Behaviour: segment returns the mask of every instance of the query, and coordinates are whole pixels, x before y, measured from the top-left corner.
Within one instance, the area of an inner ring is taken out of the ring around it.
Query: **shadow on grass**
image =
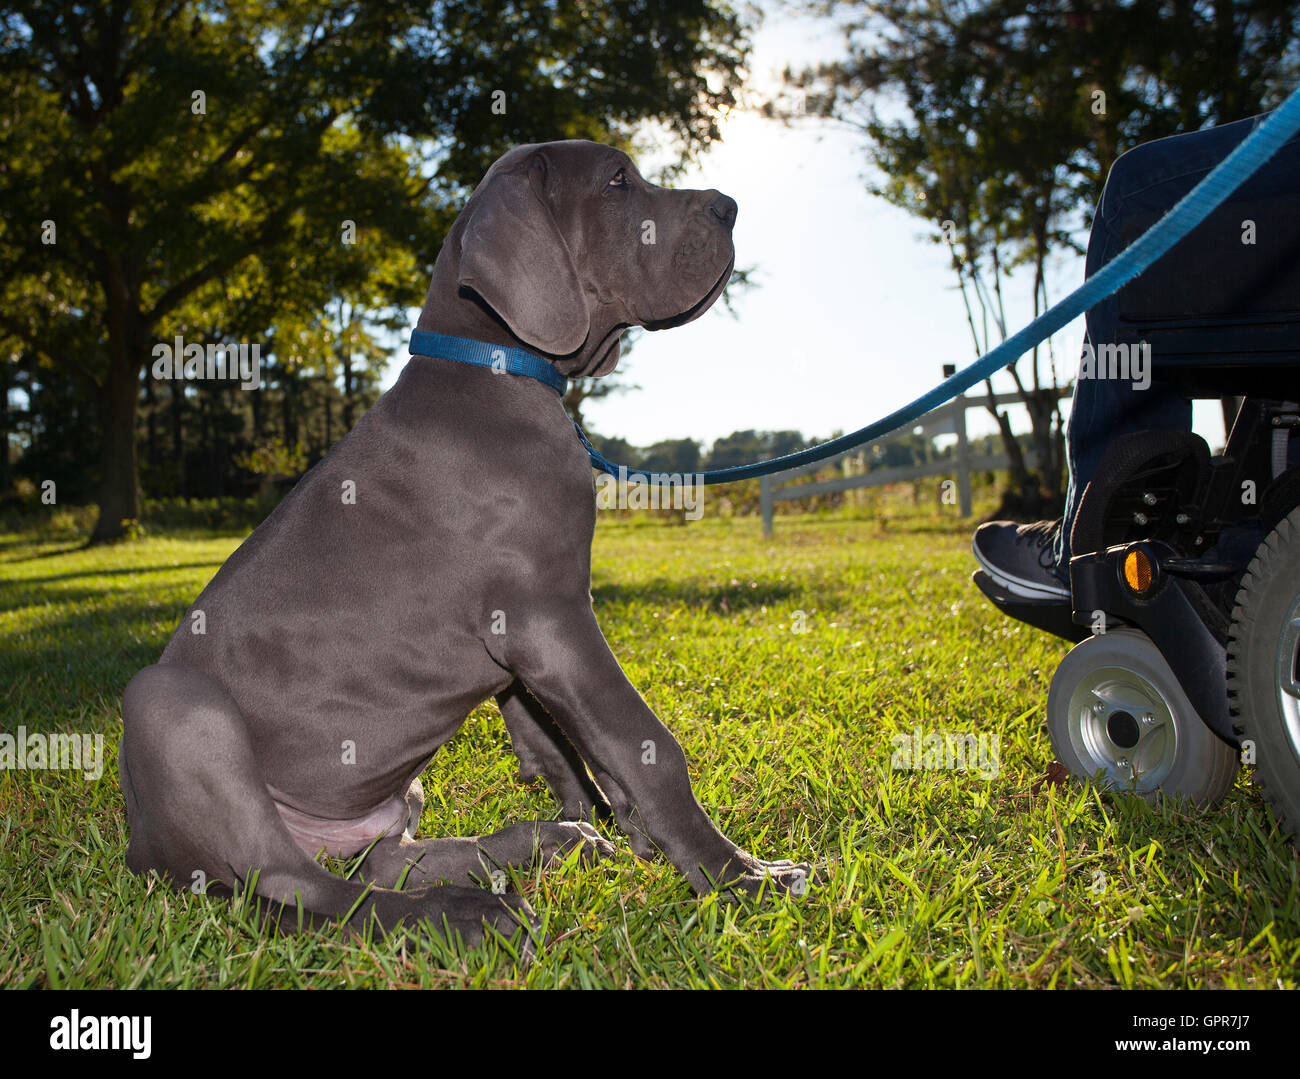
[[[84,578],[127,576],[195,568],[216,567],[223,565],[225,560],[209,560],[205,561],[152,566],[130,567],[115,569],[95,569],[79,572],[53,575],[41,577],[11,578],[7,579],[7,583],[17,585],[32,585]]]
[[[77,538],[57,537],[42,539],[26,536],[19,539],[0,541],[0,551],[10,552],[18,549],[20,553],[0,558],[0,562],[9,563],[47,559],[85,551],[84,541]],[[55,550],[32,553],[30,548],[45,543],[69,543],[72,545],[61,547]]]
[[[682,581],[657,578],[636,584],[612,583],[592,584],[593,607],[644,604],[654,606],[686,605],[695,608],[705,608],[716,613],[726,613],[745,608],[774,605],[801,593],[805,590],[783,582],[758,581],[753,588],[749,584],[722,586],[712,585],[690,580]]]
[[[33,728],[96,708],[100,697],[118,701],[127,682],[140,669],[157,661],[185,611],[182,602],[160,602],[143,593],[114,595],[106,604],[104,590],[74,589],[58,598],[71,606],[53,616],[38,610],[39,620],[15,638],[6,637],[0,644],[0,683],[5,686],[4,722],[24,722]],[[28,590],[11,606],[23,609],[43,607],[42,601]]]
[[[52,604],[71,604],[84,608],[69,618],[74,623],[93,625],[107,625],[106,619],[117,619],[120,608],[131,609],[130,591],[125,589],[111,590],[70,586],[51,594],[39,586],[5,587],[3,598],[0,602],[0,614],[45,607]],[[178,606],[177,619],[199,594],[202,588],[187,589],[188,595],[184,603]],[[61,618],[42,623],[50,628],[67,624]],[[142,600],[141,607],[151,605],[156,610],[162,606],[158,600]],[[9,583],[0,581],[0,586]]]

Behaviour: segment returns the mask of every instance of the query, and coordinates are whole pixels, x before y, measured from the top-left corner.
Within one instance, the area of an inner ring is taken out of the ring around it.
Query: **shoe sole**
[[[981,567],[997,585],[1013,595],[1026,599],[1070,601],[1071,592],[1063,586],[1059,588],[1038,584],[1013,577],[1000,570],[985,559],[972,542],[972,553]]]

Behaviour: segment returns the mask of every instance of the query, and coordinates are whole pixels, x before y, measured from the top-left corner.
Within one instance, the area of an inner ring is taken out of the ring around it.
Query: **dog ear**
[[[545,198],[545,163],[541,155],[534,155],[526,167],[490,176],[475,196],[470,222],[462,234],[458,283],[473,290],[499,315],[518,338],[545,353],[565,356],[581,348],[589,333],[590,321],[582,288],[571,252],[553,217]]]

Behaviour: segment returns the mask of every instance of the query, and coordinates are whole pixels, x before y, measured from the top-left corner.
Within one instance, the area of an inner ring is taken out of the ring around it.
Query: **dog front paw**
[[[713,873],[701,866],[700,873],[706,883],[704,887],[695,886],[698,892],[716,891],[731,900],[743,895],[756,897],[760,895],[803,897],[816,882],[811,865],[805,862],[796,863],[788,859],[765,861],[738,849],[734,856]],[[689,874],[692,884],[696,885],[695,874]]]
[[[549,866],[568,856],[575,849],[579,849],[584,863],[615,855],[617,849],[590,824],[582,821],[537,821],[516,823],[490,836],[479,838],[480,845],[487,857],[499,865],[520,865],[537,864]]]
[[[615,845],[605,838],[590,824],[584,821],[558,821],[554,822],[538,822],[534,840],[537,853],[543,865],[549,865],[568,856],[575,848],[579,850],[582,861],[588,863],[614,856],[617,852]]]

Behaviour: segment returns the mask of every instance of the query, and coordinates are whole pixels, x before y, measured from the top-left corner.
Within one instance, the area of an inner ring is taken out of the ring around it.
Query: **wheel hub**
[[[1077,685],[1070,699],[1071,738],[1081,759],[1094,775],[1099,769],[1110,784],[1144,793],[1157,789],[1174,766],[1178,736],[1171,709],[1161,692],[1139,673],[1116,666],[1094,669]]]
[[[1118,709],[1109,714],[1106,725],[1107,735],[1112,743],[1118,748],[1124,750],[1132,749],[1139,744],[1141,733],[1136,719],[1128,712]]]

